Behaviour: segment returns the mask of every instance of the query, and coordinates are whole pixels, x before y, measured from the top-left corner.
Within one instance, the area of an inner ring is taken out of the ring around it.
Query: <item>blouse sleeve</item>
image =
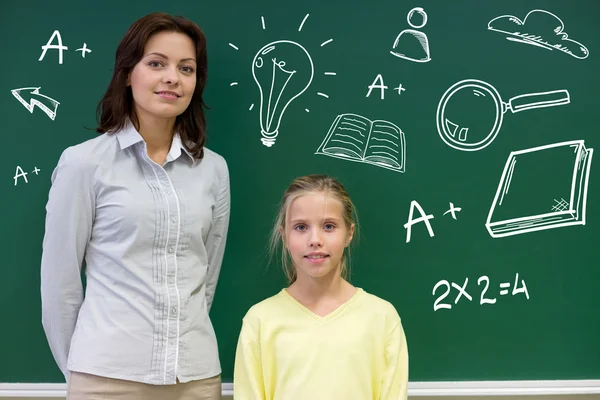
[[[95,206],[95,198],[93,186],[94,167],[85,161],[71,149],[64,150],[51,177],[51,186],[46,207],[45,230],[42,246],[41,273],[41,293],[42,323],[53,357],[68,382],[69,378],[67,363],[71,339],[74,332],[79,310],[83,300],[83,287],[81,277],[81,269],[86,248],[91,235]]]
[[[408,389],[408,354],[406,338],[401,322],[398,323],[389,335],[387,341],[385,349],[385,365],[382,388],[382,394],[380,400],[406,400]]]
[[[209,232],[206,245],[208,260],[208,266],[206,286],[207,309],[210,311],[213,301],[224,255],[230,215],[230,185],[228,168],[224,159],[221,159],[220,172],[221,175],[217,195],[215,207],[213,211],[213,219],[211,228]]]

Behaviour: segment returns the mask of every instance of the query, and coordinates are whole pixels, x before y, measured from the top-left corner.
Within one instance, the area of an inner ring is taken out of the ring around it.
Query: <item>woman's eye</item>
[[[150,66],[154,68],[156,68],[162,65],[161,64],[159,61],[151,61],[147,64]]]
[[[186,73],[193,73],[194,71],[195,70],[191,67],[184,66],[183,68],[182,66],[182,70]]]

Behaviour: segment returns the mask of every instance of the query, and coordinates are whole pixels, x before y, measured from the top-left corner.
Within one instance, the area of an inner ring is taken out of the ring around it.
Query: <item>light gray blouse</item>
[[[213,300],[224,252],[230,213],[230,195],[228,167],[223,157],[205,147],[203,160],[195,160],[182,144],[179,135],[175,135],[165,164],[160,166],[148,157],[144,140],[130,123],[121,132],[104,135],[65,149],[53,173],[48,202],[41,268],[42,323],[54,358],[68,382],[71,371],[154,384],[171,384],[215,376],[221,372],[216,336],[208,314]],[[84,295],[81,273],[85,261],[86,290]]]

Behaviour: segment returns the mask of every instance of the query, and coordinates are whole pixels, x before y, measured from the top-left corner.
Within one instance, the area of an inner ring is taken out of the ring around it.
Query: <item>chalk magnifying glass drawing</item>
[[[539,108],[562,105],[570,103],[570,97],[567,90],[558,90],[546,92],[524,94],[510,98],[508,102],[504,102],[496,89],[491,85],[483,81],[472,79],[456,82],[444,94],[440,100],[437,110],[436,122],[439,135],[446,144],[455,149],[463,151],[476,151],[485,148],[495,139],[501,127],[503,120],[503,116],[508,110],[512,113]]]

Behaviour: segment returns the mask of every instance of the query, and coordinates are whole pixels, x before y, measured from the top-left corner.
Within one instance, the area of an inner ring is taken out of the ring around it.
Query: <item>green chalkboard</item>
[[[95,136],[95,109],[110,79],[116,46],[129,25],[136,19],[155,10],[184,15],[200,24],[208,38],[209,77],[206,92],[208,131],[207,146],[226,157],[231,173],[232,209],[227,249],[211,316],[217,332],[225,382],[232,380],[234,353],[242,317],[251,305],[277,292],[286,283],[277,263],[267,268],[266,242],[281,194],[294,176],[325,172],[342,179],[359,211],[361,236],[352,257],[352,283],[392,302],[402,316],[409,344],[411,381],[600,379],[600,316],[598,312],[600,194],[597,114],[600,85],[600,3],[594,0],[482,1],[287,1],[166,1],[4,1],[1,12],[3,69],[0,79],[2,135],[5,151],[0,161],[2,278],[0,282],[0,382],[61,382],[63,378],[54,363],[41,326],[39,272],[46,203],[51,173],[63,149]],[[283,115],[267,115],[270,90],[262,91],[276,68],[276,92],[295,70],[275,111]],[[43,49],[56,30],[67,50]]]

